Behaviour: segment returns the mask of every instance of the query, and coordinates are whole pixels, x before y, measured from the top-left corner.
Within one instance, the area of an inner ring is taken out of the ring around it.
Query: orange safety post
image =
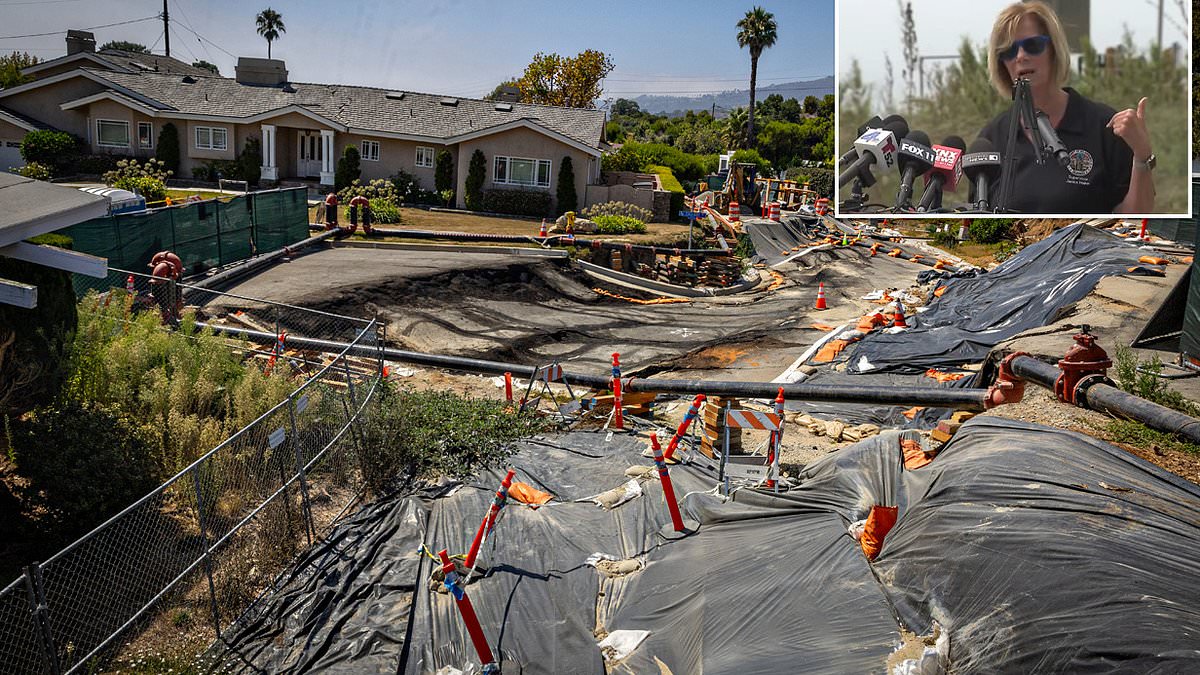
[[[442,565],[442,570],[445,575],[444,585],[453,596],[467,629],[470,638],[484,668],[484,672],[493,672],[495,660],[472,605],[459,581],[459,575],[453,562],[449,557],[446,549],[442,549],[438,554]]]
[[[613,420],[614,428],[624,430],[621,377],[619,359],[619,353],[612,353],[612,388],[614,396],[613,407],[614,405]]]
[[[778,430],[772,431],[768,451],[768,463],[772,468],[771,475],[775,475],[778,465],[783,429],[784,397],[784,388],[780,387],[774,403],[774,409],[776,414],[780,419],[780,426]],[[765,483],[766,488],[776,488],[776,480],[770,477]]]
[[[669,442],[664,456],[666,460],[671,460],[678,445],[686,431],[689,424],[697,417],[700,405],[704,403],[706,399],[705,394],[699,394],[695,398],[685,417],[678,427],[676,432]]]
[[[1141,227],[1138,239],[1144,241],[1147,237],[1148,218],[1143,218],[1141,222]]]
[[[506,371],[504,375],[505,379],[505,391],[507,403],[511,405],[513,402],[512,373]]]
[[[650,436],[653,451],[653,455],[662,486],[664,495],[672,521],[672,525],[675,532],[682,532],[686,530],[679,509],[669,474],[656,433],[652,432]]]
[[[273,368],[279,355],[283,354],[285,349],[286,331],[283,331],[278,335],[276,343],[272,350],[265,373],[269,376]]]
[[[516,471],[509,469],[494,497],[493,502],[482,522],[475,536],[463,566],[469,569],[473,568],[484,538],[485,534],[491,531],[495,523],[496,518],[500,510],[504,507],[507,500],[508,490],[512,483]]]

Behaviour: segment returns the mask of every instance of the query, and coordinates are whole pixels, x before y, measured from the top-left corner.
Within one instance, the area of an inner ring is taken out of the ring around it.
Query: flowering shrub
[[[590,219],[596,223],[598,231],[603,234],[618,234],[635,233],[640,234],[646,232],[646,227],[644,222],[638,219],[632,217],[617,215],[599,215]]]
[[[362,196],[373,202],[380,200],[394,206],[399,205],[402,201],[394,183],[388,180],[382,179],[373,180],[366,184],[362,184],[360,180],[356,179],[349,185],[338,192],[339,203],[348,204],[349,200],[356,196]],[[373,211],[376,206],[372,205]]]
[[[594,220],[599,216],[611,215],[632,218],[644,223],[650,221],[653,215],[651,211],[628,203],[616,201],[611,201],[586,207],[580,214],[584,217]]]
[[[152,178],[162,184],[174,173],[165,168],[165,163],[159,160],[151,158],[146,160],[145,164],[139,164],[137,159],[122,160],[117,163],[117,169],[104,173],[103,180],[107,185],[118,187],[117,182],[127,178],[140,178],[147,177]]]

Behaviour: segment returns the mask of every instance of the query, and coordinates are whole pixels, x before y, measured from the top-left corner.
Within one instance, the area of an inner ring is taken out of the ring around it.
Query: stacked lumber
[[[732,409],[737,409],[742,406],[738,399],[713,396],[707,398],[703,411],[703,421],[701,437],[700,451],[711,458],[719,457],[724,452],[725,430],[724,415],[727,402]],[[731,429],[729,441],[730,454],[743,454],[742,446],[741,429]]]

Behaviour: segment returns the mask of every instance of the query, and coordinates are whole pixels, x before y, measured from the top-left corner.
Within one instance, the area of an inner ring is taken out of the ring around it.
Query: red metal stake
[[[473,568],[483,540],[485,533],[491,531],[498,513],[505,504],[508,495],[508,491],[516,472],[510,469],[507,473],[495,495],[493,502],[487,514],[484,518],[475,536],[464,564],[467,569]]]
[[[474,647],[481,661],[481,665],[487,666],[495,660],[472,605],[463,588],[458,585],[458,574],[454,564],[451,560],[446,549],[442,549],[439,554],[445,576],[445,586],[455,598],[457,606],[463,619]]]
[[[777,467],[777,454],[779,451],[782,437],[784,405],[784,390],[780,386],[775,402],[774,409],[780,420],[780,429],[771,433],[770,445],[768,455],[768,462],[772,468],[772,475]],[[772,478],[765,481],[765,486],[769,488],[775,488],[776,481]]]
[[[1138,239],[1144,241],[1147,237],[1146,232],[1148,225],[1148,219],[1143,218],[1141,224],[1141,229],[1139,234]]]
[[[619,361],[619,353],[612,353],[612,387],[614,395],[614,428],[621,430],[624,429],[622,394]]]
[[[511,405],[513,401],[512,376],[512,372],[505,372],[505,391],[507,403]]]
[[[665,499],[671,516],[673,527],[676,532],[684,532],[685,530],[669,474],[656,433],[652,432],[650,436],[654,455],[654,459],[660,478]]]
[[[698,394],[695,398],[684,419],[678,427],[676,432],[669,442],[664,457],[667,461],[671,459],[680,441],[686,432],[688,425],[697,417],[700,405],[706,400],[706,396],[702,394]]]

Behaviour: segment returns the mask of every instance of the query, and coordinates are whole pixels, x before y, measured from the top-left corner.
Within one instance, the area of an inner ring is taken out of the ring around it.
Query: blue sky
[[[218,65],[223,75],[232,76],[236,56],[266,57],[266,42],[255,33],[254,16],[269,5],[282,15],[288,31],[272,46],[273,57],[285,59],[292,80],[366,85],[479,97],[507,78],[519,74],[537,50],[572,55],[590,47],[610,54],[616,66],[605,85],[605,98],[654,93],[682,95],[748,87],[749,51],[737,47],[735,23],[754,2],[659,0],[655,2],[614,0],[607,3],[535,0],[484,1],[472,0],[379,0],[342,2],[239,0],[170,0],[172,55],[186,60],[205,59]],[[161,12],[162,0],[0,0],[0,37],[62,31],[54,35],[0,40],[0,51],[27,50],[44,60],[65,54],[65,29],[90,27],[153,16]],[[759,86],[834,75],[833,0],[777,0],[759,3],[775,14],[779,27],[777,45],[765,51],[759,65]],[[161,20],[95,29],[97,43],[126,39],[163,49]]]

